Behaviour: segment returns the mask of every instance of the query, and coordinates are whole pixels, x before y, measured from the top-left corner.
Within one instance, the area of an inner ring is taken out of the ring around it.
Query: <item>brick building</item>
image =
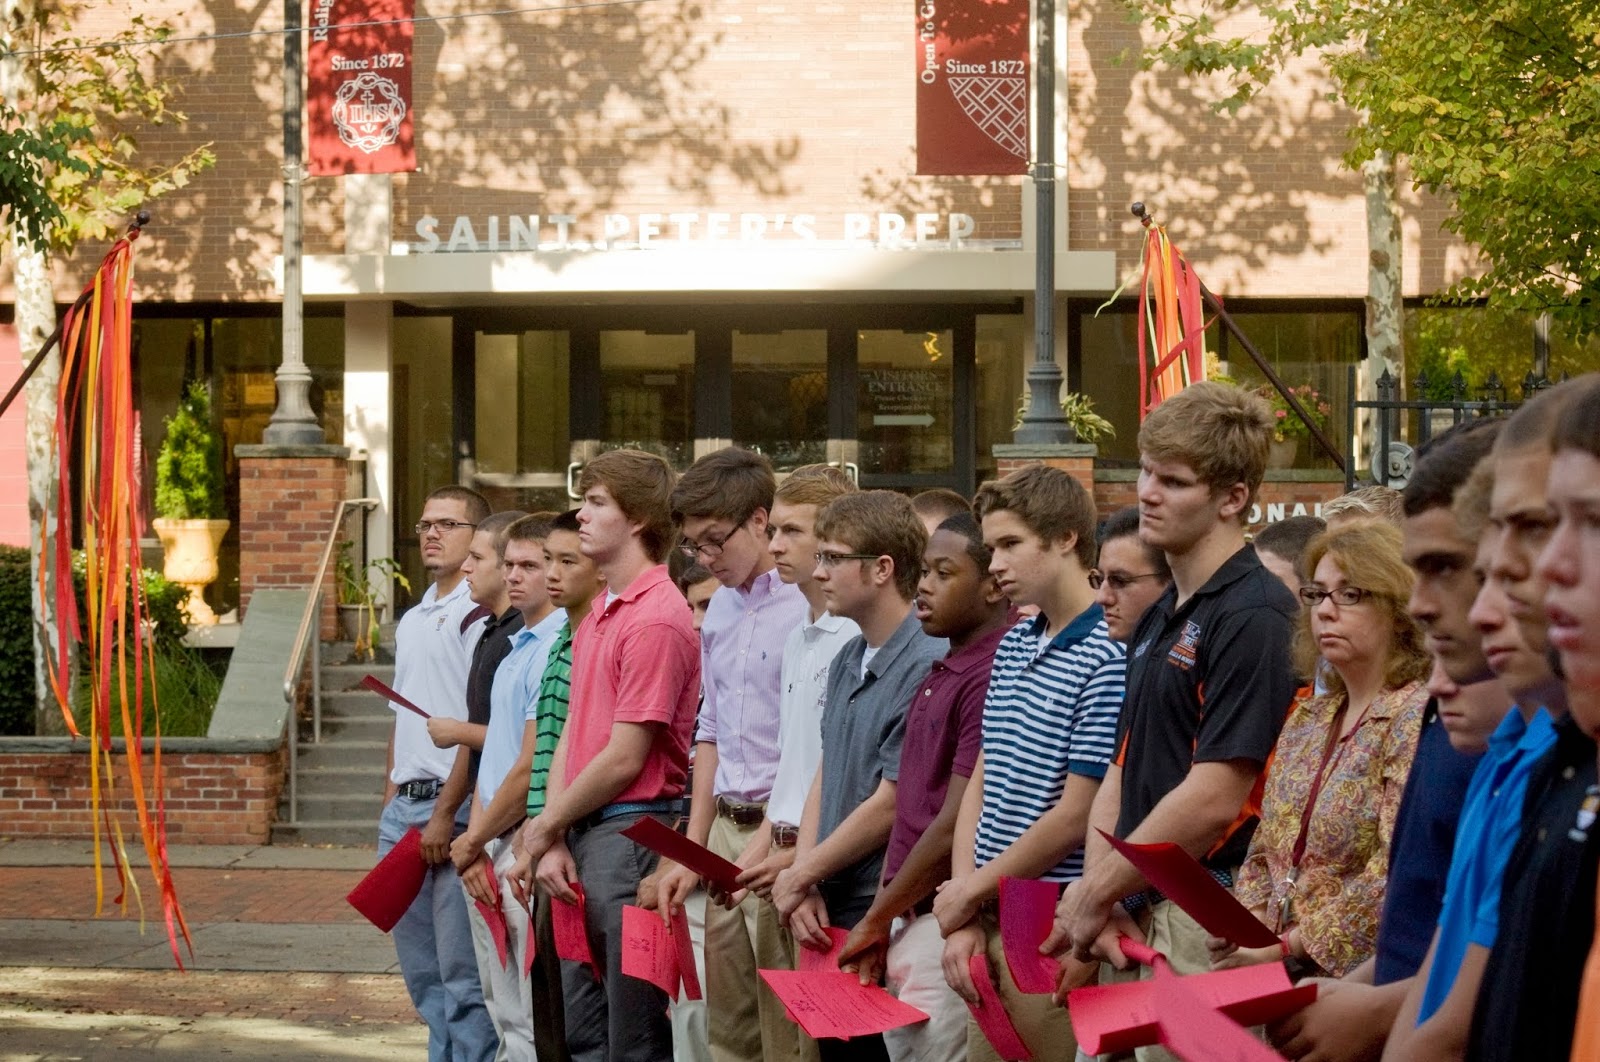
[[[368,491],[384,502],[367,523],[368,551],[417,562],[410,525],[429,486],[457,480],[528,508],[564,507],[569,476],[595,451],[624,443],[652,447],[681,465],[727,441],[760,447],[781,468],[819,459],[849,463],[868,486],[971,488],[996,467],[992,446],[1008,441],[1032,344],[1034,230],[1029,179],[915,177],[912,3],[670,0],[483,14],[506,6],[440,0],[419,6],[412,65],[418,172],[387,177],[320,178],[306,182],[306,351],[326,440],[367,452]],[[1362,358],[1366,241],[1360,180],[1338,164],[1350,116],[1326,99],[1328,84],[1307,64],[1231,118],[1210,109],[1215,87],[1118,59],[1140,39],[1117,0],[1081,0],[1059,11],[1057,360],[1119,430],[1100,464],[1129,466],[1137,424],[1132,305],[1094,312],[1135,269],[1140,233],[1127,204],[1144,199],[1290,382],[1313,382],[1341,406],[1348,367]],[[273,408],[280,333],[277,276],[282,198],[280,5],[109,1],[89,8],[75,29],[88,39],[139,12],[172,25],[176,40],[149,50],[157,71],[182,85],[186,124],[140,134],[150,160],[210,141],[217,167],[160,200],[139,251],[137,353],[147,452],[153,453],[184,376],[212,378],[229,444],[256,443]],[[1468,263],[1464,251],[1439,231],[1439,206],[1403,195],[1406,292],[1434,292]],[[88,253],[60,266],[62,297],[89,264]],[[1241,379],[1252,375],[1225,345],[1219,352]],[[1301,472],[1325,466],[1302,447]]]

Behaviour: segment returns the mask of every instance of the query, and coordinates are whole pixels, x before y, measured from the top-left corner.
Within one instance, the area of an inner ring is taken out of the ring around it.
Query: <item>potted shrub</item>
[[[1078,443],[1096,444],[1107,439],[1115,438],[1115,429],[1112,423],[1094,411],[1092,399],[1084,392],[1066,390],[1063,386],[1060,408]],[[1030,395],[1026,388],[1020,395],[1012,429],[1020,427],[1029,405]]]
[[[1275,424],[1269,459],[1269,468],[1291,468],[1295,463],[1300,440],[1311,436],[1310,430],[1274,386],[1269,383],[1256,388],[1256,393],[1262,396],[1272,408]],[[1319,428],[1327,430],[1332,406],[1310,383],[1290,387],[1291,392]]]
[[[393,580],[409,591],[409,581],[393,558],[375,558],[359,566],[355,560],[353,543],[347,540],[340,543],[335,572],[339,618],[343,637],[354,644],[353,655],[371,660],[375,657],[387,595],[384,589]]]
[[[186,612],[190,626],[212,624],[218,620],[203,598],[203,590],[218,577],[217,551],[231,523],[224,516],[224,489],[221,440],[213,423],[209,390],[206,384],[195,380],[186,387],[176,412],[165,421],[166,434],[157,455],[153,527],[163,544],[165,577],[189,589]]]

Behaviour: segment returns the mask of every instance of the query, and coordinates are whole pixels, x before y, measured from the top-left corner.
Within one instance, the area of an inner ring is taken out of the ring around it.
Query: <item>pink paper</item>
[[[622,835],[651,850],[688,868],[719,889],[731,893],[738,890],[737,880],[740,870],[735,864],[685,837],[657,819],[647,816],[622,831]]]
[[[969,958],[969,973],[981,999],[978,1005],[968,1004],[970,1012],[997,1055],[1006,1062],[1028,1062],[1033,1056],[1016,1030],[1001,1000],[991,976],[986,955],[976,954]]]
[[[1092,1055],[1119,1053],[1160,1042],[1156,982],[1140,981],[1084,987],[1069,994],[1068,1006],[1077,1040],[1085,1052]],[[1316,985],[1292,986],[1282,964],[1268,963],[1182,977],[1184,987],[1212,1008],[1245,1025],[1264,1024],[1292,1014],[1316,999]]]
[[[572,882],[568,886],[578,896],[575,905],[552,897],[552,922],[556,951],[559,958],[595,966],[586,931],[585,899],[580,883]]]
[[[672,998],[677,998],[680,979],[677,951],[671,930],[656,913],[631,905],[625,905],[622,910],[622,934],[621,969],[623,974],[645,980],[655,985]]]
[[[797,969],[802,972],[839,972],[839,959],[843,946],[849,935],[849,931],[836,927],[826,929],[831,941],[830,949],[826,952],[818,951],[802,944],[798,946]]]
[[[1226,1016],[1210,1006],[1188,987],[1190,979],[1176,976],[1163,966],[1157,966],[1155,977],[1161,1042],[1185,1062],[1281,1062],[1281,1056]]]
[[[687,914],[680,913],[671,920],[671,932],[676,951],[678,968],[683,985],[685,999],[692,1001],[702,999],[702,992],[698,978],[697,967],[689,928]]]
[[[495,898],[495,904],[488,904],[474,898],[473,903],[486,923],[495,947],[500,966],[504,969],[508,958],[509,942],[509,928],[503,912],[499,905],[499,886],[491,866],[486,866],[488,885]]]
[[[362,679],[360,684],[393,704],[398,705],[426,719],[432,718],[430,714],[400,695],[397,691],[386,685],[375,677],[369,674]]]
[[[1214,878],[1185,850],[1173,843],[1133,844],[1097,831],[1154,886],[1210,933],[1246,948],[1262,948],[1277,945],[1277,937]]]
[[[760,975],[783,1003],[790,1016],[813,1038],[847,1038],[870,1035],[926,1020],[927,1014],[898,1000],[878,985],[861,985],[857,974],[842,972],[809,972],[774,970],[760,970]]]
[[[1052,882],[1002,877],[999,886],[999,921],[1005,959],[1013,980],[1019,991],[1029,994],[1052,994],[1056,989],[1061,967],[1055,960],[1039,953],[1039,948],[1051,931],[1060,887]]]
[[[529,977],[537,955],[537,908],[530,909],[530,916],[528,921],[524,953],[522,959],[522,977]]]

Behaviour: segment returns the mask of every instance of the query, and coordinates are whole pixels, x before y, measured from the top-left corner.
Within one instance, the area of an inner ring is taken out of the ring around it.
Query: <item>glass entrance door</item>
[[[565,331],[528,331],[497,333],[479,331],[475,340],[472,459],[468,483],[487,497],[496,509],[516,508],[528,511],[560,511],[568,508],[567,475],[571,449],[569,400],[571,371],[570,334]]]
[[[854,380],[858,458],[863,486],[907,490],[948,486],[965,491],[972,467],[970,408],[971,398],[961,390],[969,371],[957,353],[955,332],[949,328],[931,330],[909,329],[858,329]]]

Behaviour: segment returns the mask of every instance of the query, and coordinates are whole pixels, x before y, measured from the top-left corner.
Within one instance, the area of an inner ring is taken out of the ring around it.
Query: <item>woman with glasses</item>
[[[1242,950],[1215,938],[1210,941],[1214,969],[1285,959],[1293,975],[1341,977],[1373,956],[1395,820],[1418,739],[1426,696],[1423,681],[1429,669],[1420,629],[1405,610],[1414,577],[1401,558],[1401,535],[1391,524],[1365,520],[1323,533],[1309,545],[1304,563],[1312,578],[1298,590],[1303,606],[1295,647],[1300,673],[1313,674],[1319,657],[1326,665],[1328,692],[1297,701],[1285,724],[1267,777],[1259,824],[1236,884],[1237,897],[1281,937],[1278,947]]]

